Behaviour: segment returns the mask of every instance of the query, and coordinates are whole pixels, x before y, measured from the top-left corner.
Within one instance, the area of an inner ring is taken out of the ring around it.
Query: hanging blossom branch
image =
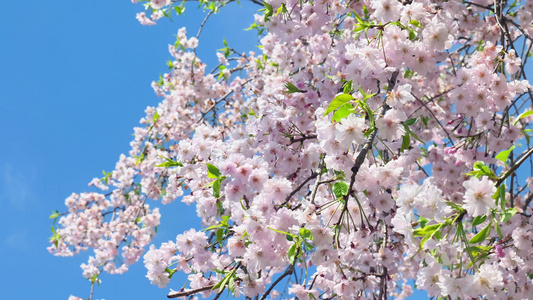
[[[244,52],[227,45],[217,56],[219,65],[209,74],[196,52],[202,31],[213,15],[235,1],[200,1],[207,15],[195,37],[188,38],[186,28],[179,29],[177,44],[168,47],[173,58],[169,72],[151,85],[162,100],[157,107],[149,107],[135,132],[130,153],[122,156],[115,169],[90,183],[102,192],[74,194],[66,200],[67,211],[51,215],[56,222],[49,249],[54,255],[70,256],[91,248],[95,252],[83,266],[83,276],[95,283],[100,273],[123,273],[142,257],[149,281],[163,288],[176,283],[170,281],[176,271],[188,276],[182,291],[169,293],[169,297],[188,297],[201,293],[218,299],[225,293],[255,299],[281,295],[303,299],[352,299],[371,294],[377,299],[408,297],[412,290],[407,282],[414,282],[431,297],[453,299],[486,298],[527,298],[532,287],[530,265],[533,241],[531,175],[523,174],[520,167],[533,156],[532,147],[518,156],[513,146],[531,137],[531,89],[524,66],[530,51],[531,25],[530,4],[517,5],[499,1],[489,5],[464,2],[371,0],[363,4],[352,1],[250,1],[263,7],[249,27],[258,33],[259,51]],[[159,245],[150,245],[160,221],[159,205],[179,205],[178,200],[194,206],[204,230],[190,229]],[[146,0],[147,11],[137,14],[140,22],[149,26],[173,12],[181,15],[185,7],[169,0]],[[519,40],[525,40],[523,47],[516,47]],[[379,88],[387,80],[387,91]],[[508,169],[496,167],[509,162]]]

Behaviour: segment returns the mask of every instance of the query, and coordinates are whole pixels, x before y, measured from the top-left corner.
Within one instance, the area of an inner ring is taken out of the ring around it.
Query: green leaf
[[[487,216],[485,215],[480,215],[482,216],[478,216],[473,219],[472,225],[475,226],[476,226],[482,223],[486,220]]]
[[[275,229],[271,227],[267,227],[267,228],[272,230],[278,233],[279,233],[292,236],[293,238],[297,238],[297,236],[291,233],[282,231],[280,230]]]
[[[265,1],[263,1],[263,4],[264,8],[259,11],[264,11],[264,20],[265,22],[269,21],[270,18],[273,14],[273,7]]]
[[[433,233],[440,228],[442,224],[440,223],[437,224],[429,225],[422,228],[418,228],[414,230],[414,233],[413,233],[415,237],[419,237],[427,235],[429,233]]]
[[[349,101],[355,99],[349,94],[344,94],[344,93],[336,96],[332,101],[328,107],[324,115],[325,116],[338,108],[342,105]]]
[[[414,39],[415,41],[417,34],[416,36],[416,32],[412,29],[410,29],[409,32],[409,40],[413,41]]]
[[[521,119],[528,116],[533,115],[533,111],[527,111],[519,115],[515,121],[513,122],[513,126],[515,126],[519,121]]]
[[[94,275],[93,275],[91,279],[91,283],[93,284],[98,281],[98,279],[99,273]]]
[[[310,230],[305,228],[300,228],[299,232],[300,236],[301,236],[306,239],[312,239],[312,234]]]
[[[370,94],[366,94],[366,92],[361,88],[363,87],[359,87],[359,91],[362,95],[363,96],[363,100],[365,103],[366,105],[367,100],[374,96],[375,95],[377,94],[375,93]]]
[[[427,241],[433,237],[437,231],[436,230],[431,232],[430,232],[426,234],[423,238],[420,243],[419,249],[418,251],[422,250],[423,248],[423,247]]]
[[[344,94],[349,94],[353,92],[353,81],[351,80],[344,82],[343,91]]]
[[[299,246],[298,243],[294,243],[290,248],[289,247],[288,254],[289,261],[292,265],[297,257],[296,256],[296,255],[298,247]]]
[[[419,218],[420,227],[423,228],[424,228],[429,221],[429,220],[422,217]]]
[[[498,234],[500,239],[503,239],[503,235],[500,227],[497,221],[494,222],[495,228]]]
[[[492,224],[490,222],[485,228],[477,233],[469,242],[471,244],[480,243],[484,241],[489,235],[491,231]]]
[[[413,125],[417,120],[417,118],[412,118],[407,120],[403,123],[409,126]]]
[[[57,210],[56,210],[48,217],[51,219],[57,219],[60,215],[59,211]]]
[[[360,16],[354,11],[353,12],[353,13],[356,19],[359,24],[364,24],[364,22]]]
[[[498,194],[497,199],[499,199],[500,203],[500,208],[501,206],[502,210],[505,210],[505,202],[506,190],[506,186],[503,182],[498,188],[497,192]],[[496,201],[496,204],[498,204],[498,201]]]
[[[409,134],[407,134],[402,136],[402,142],[400,152],[404,152],[405,150],[409,149],[411,141],[410,138]]]
[[[216,179],[213,183],[213,196],[216,198],[220,198],[220,191],[221,181],[220,179]]]
[[[507,165],[507,160],[509,156],[513,149],[515,149],[515,147],[514,145],[510,147],[510,149],[502,151],[497,155],[496,154],[495,158],[501,161]]]
[[[163,157],[164,158],[168,161],[165,162],[155,166],[156,167],[183,167],[183,164],[180,162],[175,161],[169,158]]]
[[[293,84],[289,82],[286,82],[284,86],[285,86],[286,90],[283,92],[288,93],[297,93],[306,92],[302,90],[301,90]]]
[[[208,163],[206,163],[208,170],[208,177],[211,178],[219,178],[221,175],[221,173],[219,169],[213,165]]]
[[[347,117],[355,111],[350,103],[345,103],[333,114],[332,118],[332,122],[339,122],[343,119]]]
[[[406,132],[407,133],[415,139],[422,143],[425,143],[412,131],[411,130],[408,125],[404,122],[403,125]]]
[[[507,222],[517,213],[517,209],[515,208],[508,208],[510,209],[506,209],[501,216],[500,220],[502,223],[506,223]]]
[[[347,194],[348,192],[349,187],[347,183],[339,181],[334,184],[332,189],[333,191],[333,192],[337,198],[340,198]]]
[[[286,239],[289,241],[293,241],[294,240],[292,236],[290,234],[286,234]]]
[[[410,24],[417,27],[422,28],[422,26],[421,26],[419,21],[415,20],[412,20],[408,23]]]
[[[135,166],[136,166],[143,162],[145,158],[145,155],[144,150],[140,155],[136,157],[136,159]]]
[[[229,281],[228,284],[228,290],[233,294],[231,295],[235,296],[235,278],[232,276]]]
[[[222,246],[223,241],[224,229],[221,228],[217,230],[216,233],[217,240],[219,244],[220,245]]]
[[[102,172],[104,176],[104,177],[100,179],[100,181],[107,185],[112,175],[112,172],[106,172],[103,170]]]
[[[214,286],[213,286],[212,290],[219,289],[219,292],[221,292],[224,288],[230,281],[234,276],[235,275],[235,271],[236,269],[234,268],[218,283]]]
[[[478,161],[474,163],[474,171],[467,173],[466,175],[470,176],[474,176],[478,178],[482,177],[483,176],[487,176],[492,179],[496,179],[497,180],[498,178],[490,168],[483,163],[485,162]]]
[[[174,274],[175,274],[177,270],[176,269],[172,269],[166,268],[165,271],[169,274],[168,277],[170,280]]]
[[[288,12],[285,6],[285,4],[281,4],[281,6],[279,7],[274,15],[275,16],[280,15],[278,14],[284,13],[284,14]]]
[[[483,252],[485,247],[481,246],[468,246],[470,247],[466,247],[465,250],[471,252],[473,256],[477,256],[481,253]]]
[[[179,15],[183,14],[185,10],[185,7],[179,6],[174,6],[174,8],[175,12]]]
[[[356,102],[359,104],[366,114],[370,122],[370,127],[365,134],[369,134],[367,133],[373,131],[375,122],[374,119],[374,115],[372,110],[365,101],[359,100]]]

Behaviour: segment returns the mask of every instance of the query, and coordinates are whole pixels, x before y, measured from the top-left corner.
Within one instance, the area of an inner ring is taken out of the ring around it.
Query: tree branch
[[[496,183],[496,187],[499,187],[507,178],[508,177],[516,171],[527,158],[533,154],[533,147],[526,152],[524,154],[515,164],[500,177]]]
[[[177,291],[179,292],[174,291],[168,294],[167,297],[167,298],[171,298],[186,297],[191,295],[209,290],[212,290],[215,285],[214,283],[213,285],[211,285],[203,287],[196,289],[185,291]]]

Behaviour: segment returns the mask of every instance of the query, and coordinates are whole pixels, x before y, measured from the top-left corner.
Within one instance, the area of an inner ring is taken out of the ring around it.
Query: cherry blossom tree
[[[533,51],[533,1],[477,0],[473,1],[409,0],[251,0],[259,6],[252,29],[260,36],[260,52],[239,52],[228,45],[217,54],[219,65],[209,73],[196,52],[202,29],[209,17],[236,0],[197,1],[207,16],[197,35],[190,36],[184,27],[178,31],[176,43],[168,47],[173,58],[169,72],[151,86],[162,100],[157,107],[148,107],[139,127],[135,128],[130,153],[121,156],[114,170],[89,183],[99,191],[71,195],[66,200],[66,212],[56,211],[51,217],[58,220],[48,250],[56,256],[71,256],[91,249],[89,260],[81,266],[84,276],[94,285],[101,273],[120,274],[142,258],[151,284],[170,289],[169,298],[219,297],[225,294],[250,299],[283,298],[314,299],[402,299],[412,294],[413,282],[432,297],[450,299],[529,299],[533,293],[532,155],[531,132],[533,92],[524,68]],[[194,205],[204,227],[178,232],[175,239],[159,245],[150,244],[160,223],[160,210],[166,205]],[[142,25],[152,25],[173,14],[183,14],[185,3],[168,0],[138,0],[146,8],[136,16]],[[174,272],[189,274],[187,284],[171,281]]]

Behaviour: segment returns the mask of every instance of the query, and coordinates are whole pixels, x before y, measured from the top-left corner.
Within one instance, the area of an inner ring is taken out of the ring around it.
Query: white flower
[[[170,0],[151,0],[150,3],[151,7],[155,9],[160,9],[169,4],[170,4]]]
[[[374,0],[371,5],[375,10],[373,15],[378,19],[379,19],[384,23],[393,21],[397,21],[400,17],[402,11],[402,7],[397,0]]]
[[[438,51],[442,51],[451,47],[453,40],[453,36],[449,34],[448,28],[441,22],[435,17],[423,30],[424,40],[429,47],[433,49]]]
[[[351,114],[346,118],[342,119],[336,126],[338,132],[337,137],[345,146],[349,146],[354,140],[358,144],[363,144],[365,141],[363,130],[365,129],[364,119],[360,118],[353,114]]]
[[[475,290],[475,292],[484,296],[489,297],[494,294],[494,289],[501,289],[503,286],[503,278],[501,272],[496,266],[486,263],[479,268],[479,272],[474,275],[474,280],[472,286]]]
[[[494,185],[487,177],[483,177],[481,180],[477,178],[473,177],[462,184],[466,189],[464,197],[464,207],[470,215],[475,217],[480,215],[484,215],[488,213],[490,209],[495,207],[495,201],[492,197],[496,191],[496,187]]]
[[[392,109],[388,111],[384,116],[376,120],[376,126],[379,130],[378,132],[380,136],[391,141],[399,139],[405,132],[405,130],[401,122],[405,121],[407,118],[404,111]]]

